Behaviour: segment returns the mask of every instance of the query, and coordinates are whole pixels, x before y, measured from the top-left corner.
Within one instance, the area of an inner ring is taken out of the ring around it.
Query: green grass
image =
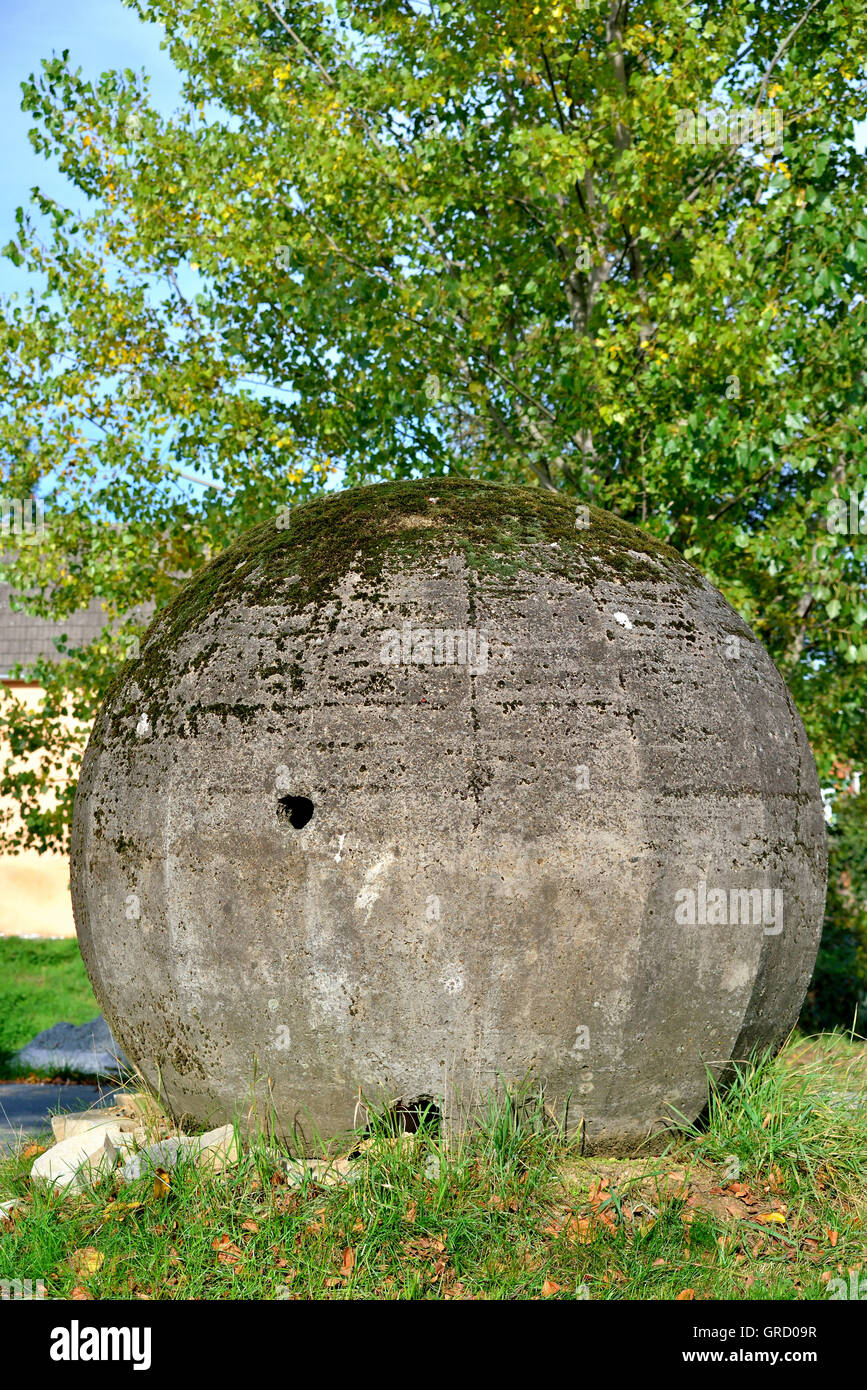
[[[721,1164],[734,1157],[743,1171],[753,1174],[781,1170],[790,1191],[809,1191],[823,1181],[830,1181],[840,1193],[863,1194],[867,1188],[867,1061],[862,1043],[846,1034],[829,1033],[792,1041],[778,1060],[755,1062],[739,1074],[723,1096],[711,1083],[709,1089],[710,1115],[705,1134],[692,1126],[687,1132],[706,1160]]]
[[[3,936],[0,940],[0,1076],[11,1076],[21,1071],[11,1063],[12,1056],[39,1032],[61,1021],[79,1024],[93,1019],[99,1012],[81,957],[77,940],[27,940]]]
[[[707,1128],[677,1136],[664,1156],[625,1161],[583,1157],[553,1127],[539,1103],[494,1105],[477,1130],[444,1144],[434,1125],[397,1136],[382,1123],[374,1135],[356,1139],[350,1183],[287,1185],[278,1147],[261,1136],[246,1144],[241,1163],[221,1175],[204,1175],[190,1167],[175,1170],[168,1192],[156,1193],[150,1178],[122,1188],[111,1176],[86,1195],[60,1199],[30,1186],[31,1155],[0,1164],[0,1200],[19,1195],[24,1205],[0,1240],[0,1278],[42,1279],[53,1297],[204,1299],[609,1299],[826,1299],[829,1280],[865,1268],[867,1109],[862,1105],[836,1106],[831,1092],[864,1090],[864,1046],[837,1034],[791,1044],[775,1061],[753,1061],[726,1097],[713,1096]]]

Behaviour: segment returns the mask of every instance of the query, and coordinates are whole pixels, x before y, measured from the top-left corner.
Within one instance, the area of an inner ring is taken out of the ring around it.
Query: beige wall
[[[0,936],[35,934],[41,936],[75,936],[69,889],[69,870],[67,856],[59,854],[42,854],[29,850],[15,856],[0,856]]]
[[[75,936],[69,889],[69,869],[67,855],[58,853],[40,854],[33,850],[26,850],[16,855],[0,855],[0,936],[33,934],[41,936]],[[38,701],[42,693],[39,687],[7,684],[15,696],[30,706]],[[0,758],[5,758],[5,749],[0,747]]]

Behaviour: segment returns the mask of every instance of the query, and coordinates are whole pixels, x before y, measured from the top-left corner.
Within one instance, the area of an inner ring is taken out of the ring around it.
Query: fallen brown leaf
[[[574,1235],[574,1239],[580,1244],[585,1245],[589,1245],[594,1240],[594,1230],[590,1220],[587,1218],[577,1218]],[[570,1221],[570,1233],[572,1224]]]
[[[402,1243],[402,1248],[409,1256],[417,1258],[423,1258],[437,1256],[445,1252],[445,1242],[429,1237],[424,1237],[414,1240],[409,1240]]]
[[[218,1262],[236,1266],[243,1262],[243,1252],[231,1239],[226,1233],[212,1241],[212,1248],[218,1251],[217,1258]]]

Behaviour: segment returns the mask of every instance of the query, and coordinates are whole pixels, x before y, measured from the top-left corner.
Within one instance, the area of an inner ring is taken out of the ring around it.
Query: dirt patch
[[[790,1073],[814,1073],[817,1080],[825,1084],[831,1079],[843,1089],[862,1090],[867,1086],[867,1044],[863,1044],[860,1039],[843,1049],[839,1048],[830,1049],[824,1038],[808,1038],[787,1048],[780,1056],[780,1062]]]
[[[584,1201],[601,1216],[610,1209],[626,1220],[654,1218],[663,1206],[679,1201],[686,1210],[706,1212],[722,1221],[754,1221],[758,1225],[786,1225],[786,1204],[782,1194],[782,1175],[774,1172],[768,1182],[750,1187],[736,1180],[729,1180],[716,1168],[699,1164],[678,1164],[655,1158],[631,1160],[591,1160],[569,1165],[562,1171],[562,1183],[573,1207]]]

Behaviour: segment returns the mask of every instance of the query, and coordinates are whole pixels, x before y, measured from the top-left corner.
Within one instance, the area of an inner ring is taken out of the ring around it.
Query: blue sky
[[[85,78],[94,79],[104,70],[130,68],[149,73],[151,102],[166,114],[178,105],[181,78],[160,44],[165,34],[160,26],[144,23],[119,0],[0,0],[0,126],[4,142],[4,157],[0,163],[0,247],[15,235],[15,208],[27,206],[34,185],[73,208],[83,203],[83,195],[44,157],[36,153],[28,137],[32,116],[20,110],[22,80],[40,71],[41,60],[68,49],[70,67],[81,69]],[[22,293],[29,284],[40,285],[38,277],[32,278],[0,256],[0,293]]]
[[[0,246],[15,234],[14,209],[28,203],[31,188],[37,184],[59,200],[78,206],[81,197],[47,159],[36,154],[28,138],[32,117],[20,110],[21,95],[20,84],[30,73],[39,71],[41,60],[68,49],[71,67],[80,67],[87,78],[94,78],[102,71],[114,68],[145,69],[151,77],[152,102],[162,111],[171,111],[178,102],[180,79],[167,54],[159,46],[164,33],[159,26],[144,23],[119,0],[0,0],[0,127],[4,146],[0,169]],[[25,278],[4,258],[0,258],[0,291],[21,290]]]

